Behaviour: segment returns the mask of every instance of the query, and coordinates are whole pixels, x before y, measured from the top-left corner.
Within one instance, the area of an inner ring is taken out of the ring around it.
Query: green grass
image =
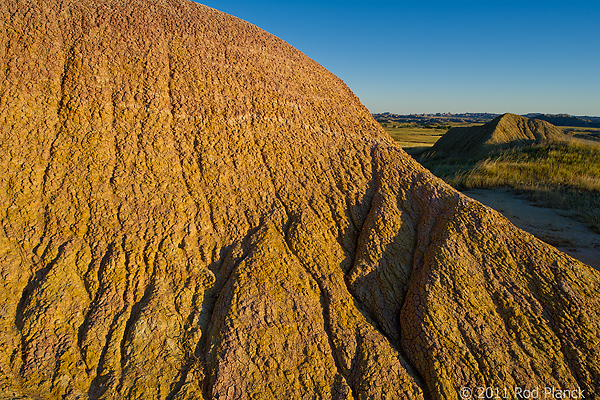
[[[414,124],[405,124],[383,123],[381,124],[386,131],[406,152],[414,157],[416,157],[435,144],[436,141],[447,132],[449,126],[442,126],[426,127]]]
[[[472,159],[448,159],[422,162],[424,166],[459,190],[479,188],[509,188],[525,194],[535,203],[539,205],[573,211],[595,230],[600,232],[600,146],[597,142],[600,137],[600,128],[567,127],[563,129],[571,140],[543,144],[507,150]],[[423,151],[430,147],[445,133],[447,129],[433,129],[410,125],[383,123],[383,127],[408,153],[417,159]]]
[[[452,125],[432,125],[428,126],[413,124],[406,124],[386,122],[380,124],[392,138],[406,151],[413,156],[416,153],[422,152],[426,149],[434,145],[437,140],[447,132],[451,127],[462,126],[471,126],[475,124],[467,123],[455,123]]]
[[[568,210],[576,211],[581,219],[589,223],[595,230],[600,231],[600,145],[585,140],[572,139],[508,150],[491,154],[487,156],[469,160],[450,160],[423,162],[424,166],[453,186],[458,189],[491,188],[508,188],[524,193],[532,200],[540,205]]]
[[[568,135],[577,138],[591,140],[596,141],[600,141],[600,128],[596,128],[574,127],[563,127],[563,131]]]
[[[431,147],[448,129],[434,129],[411,126],[405,126],[399,127],[395,125],[388,124],[387,128],[384,123],[384,128],[391,137],[398,142],[399,145],[404,148],[421,147]]]

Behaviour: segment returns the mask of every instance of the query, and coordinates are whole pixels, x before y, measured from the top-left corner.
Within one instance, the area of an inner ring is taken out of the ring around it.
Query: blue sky
[[[600,116],[600,1],[471,1],[316,1],[312,0],[296,1],[206,0],[201,3],[250,22],[288,42],[344,80],[372,112],[417,113],[450,112],[509,112],[521,114],[535,112]]]

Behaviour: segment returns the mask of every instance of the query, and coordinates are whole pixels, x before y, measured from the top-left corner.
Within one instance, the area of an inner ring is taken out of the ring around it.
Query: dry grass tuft
[[[516,148],[493,153],[486,156],[470,160],[460,159],[424,162],[425,166],[456,188],[461,189],[506,187],[522,192],[540,205],[575,211],[596,230],[600,231],[600,146],[591,142],[574,139],[552,141],[521,148]]]

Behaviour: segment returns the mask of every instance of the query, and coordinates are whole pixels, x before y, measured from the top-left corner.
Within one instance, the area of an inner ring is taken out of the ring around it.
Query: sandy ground
[[[468,196],[502,213],[516,226],[534,235],[540,239],[554,246],[573,257],[600,270],[600,235],[587,228],[584,223],[579,222],[569,217],[568,211],[533,206],[531,202],[510,191],[502,189],[476,189],[462,192]]]

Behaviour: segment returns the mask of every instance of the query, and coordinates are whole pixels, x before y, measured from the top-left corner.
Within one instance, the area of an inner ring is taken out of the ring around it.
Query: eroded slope
[[[464,127],[453,127],[445,134],[423,155],[427,158],[470,158],[487,154],[493,151],[545,142],[552,140],[567,139],[562,130],[545,121],[531,118],[527,118],[510,113],[502,115],[483,125]]]
[[[500,216],[462,196],[426,172],[394,145],[342,81],[285,43],[247,23],[187,1],[80,1],[74,2],[9,0],[0,4],[3,22],[0,34],[0,196],[2,207],[0,238],[0,296],[5,310],[0,316],[0,390],[6,398],[266,398],[455,398],[461,385],[496,383],[496,365],[504,365],[506,381],[530,386],[558,374],[557,385],[580,384],[593,396],[598,385],[598,274],[514,228]],[[486,347],[500,342],[510,351],[486,352]]]

